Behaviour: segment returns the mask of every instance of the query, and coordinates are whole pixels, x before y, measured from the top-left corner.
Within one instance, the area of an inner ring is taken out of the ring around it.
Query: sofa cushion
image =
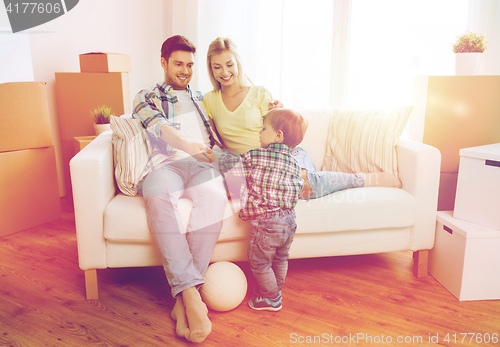
[[[120,117],[111,116],[110,122],[113,133],[112,140],[116,182],[121,192],[127,195],[134,196],[137,194],[137,185],[142,177],[143,172],[151,153],[151,145],[140,120],[130,118],[130,115],[124,115]]]
[[[105,209],[104,228],[104,236],[106,240],[116,242],[131,242],[135,243],[139,242],[150,243],[154,241],[149,230],[146,215],[146,207],[142,195],[138,195],[133,197],[122,194],[117,194],[108,204]],[[231,205],[228,203],[226,207],[225,217],[219,238],[219,242],[246,238],[250,228],[249,224],[241,220],[237,214],[233,214],[231,210]],[[183,225],[186,230],[192,206],[192,200],[185,198],[181,198],[178,205]],[[237,212],[239,209],[239,200],[233,200],[234,208]]]
[[[416,216],[416,205],[415,198],[407,192],[398,188],[374,187],[367,187],[340,191],[320,198],[307,201],[301,199],[296,207],[298,228],[296,233],[313,233],[336,232],[355,230],[367,230],[381,228],[392,228],[405,227],[414,225]],[[153,242],[147,223],[144,200],[141,195],[133,197],[118,194],[107,206],[105,211],[104,236],[108,241],[119,242],[140,242],[149,243]],[[249,223],[242,221],[237,214],[232,214],[229,203],[226,208],[226,218],[224,219],[219,242],[243,239],[247,238],[250,228]],[[192,203],[189,199],[179,199],[179,208],[184,227],[186,227]],[[235,211],[239,210],[239,201],[235,200]]]
[[[332,116],[328,128],[328,136],[325,157],[322,166],[322,170],[352,173],[372,173],[385,172],[394,175],[395,186],[402,186],[398,176],[397,154],[395,149],[401,134],[410,116],[413,106],[406,106],[397,108],[374,110],[356,110],[342,109]]]
[[[312,159],[317,169],[319,169],[323,163],[328,135],[328,125],[332,116],[338,113],[338,109],[331,109],[327,110],[306,110],[299,113],[307,120],[308,126],[303,141],[298,145],[306,150]]]
[[[400,188],[378,187],[364,187],[339,191],[329,195],[307,201],[301,199],[295,208],[297,216],[298,233],[311,233],[340,232],[356,230],[368,230],[372,229],[405,227],[414,225],[416,218],[416,200],[411,194]]]

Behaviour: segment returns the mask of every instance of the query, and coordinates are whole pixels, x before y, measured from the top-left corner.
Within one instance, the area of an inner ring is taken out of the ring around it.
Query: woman
[[[207,67],[214,90],[205,94],[203,100],[207,112],[225,147],[229,150],[239,154],[244,153],[251,149],[260,147],[259,132],[262,128],[262,117],[269,111],[272,98],[271,93],[265,88],[261,86],[254,86],[244,73],[242,63],[235,44],[229,39],[219,37],[210,44],[207,55]],[[360,187],[365,186],[365,181],[360,175],[327,171],[317,172],[312,160],[305,150],[297,146],[292,152],[302,169],[302,176],[305,182],[304,188],[299,197],[303,199],[318,198],[342,189]]]

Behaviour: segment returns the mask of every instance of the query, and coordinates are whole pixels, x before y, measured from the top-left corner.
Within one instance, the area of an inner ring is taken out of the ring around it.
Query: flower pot
[[[94,122],[94,127],[96,135],[98,135],[102,133],[103,132],[107,131],[111,131],[112,130],[110,124],[95,124]]]
[[[479,65],[482,53],[455,53],[455,75],[477,75],[479,70]]]

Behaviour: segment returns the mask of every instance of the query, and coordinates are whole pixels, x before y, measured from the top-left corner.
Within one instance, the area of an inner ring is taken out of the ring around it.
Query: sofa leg
[[[97,300],[98,298],[98,287],[96,269],[92,269],[88,270],[85,270],[85,278],[86,292],[86,296],[87,300]]]
[[[429,251],[427,250],[418,250],[420,251],[413,252],[413,260],[414,262],[413,267],[413,271],[414,275],[418,278],[426,277],[428,272],[428,257]]]

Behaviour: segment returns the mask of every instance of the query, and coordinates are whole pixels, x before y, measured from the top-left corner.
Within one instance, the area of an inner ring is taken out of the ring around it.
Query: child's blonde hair
[[[302,142],[304,136],[308,125],[306,120],[297,112],[289,109],[280,108],[272,110],[264,116],[263,121],[265,121],[272,126],[273,130],[278,131],[283,131],[284,139],[282,143],[286,144],[291,149],[292,149]]]

